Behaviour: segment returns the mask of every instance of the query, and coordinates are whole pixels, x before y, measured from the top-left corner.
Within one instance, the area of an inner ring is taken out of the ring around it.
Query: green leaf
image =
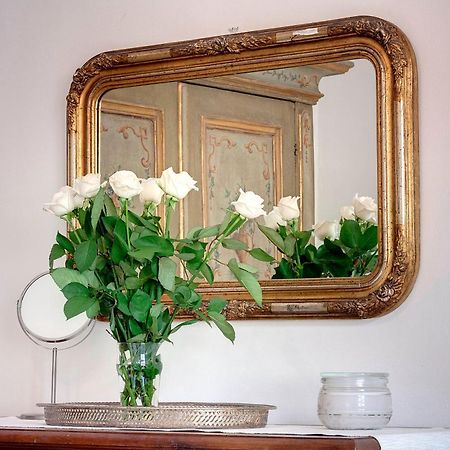
[[[82,296],[76,296],[71,298],[65,303],[64,308],[64,313],[67,319],[74,317],[86,311],[91,307],[92,307],[97,300],[94,298]]]
[[[284,252],[287,256],[291,257],[294,254],[296,242],[296,239],[293,235],[289,234],[284,240]]]
[[[284,253],[285,249],[284,248],[284,241],[280,234],[276,231],[270,228],[260,224],[258,224],[258,227],[263,234],[275,245],[276,245],[278,249]]]
[[[91,240],[86,241],[81,243],[75,250],[74,257],[77,267],[80,272],[83,272],[91,267],[97,255],[97,246],[95,241]]]
[[[74,270],[66,268],[57,268],[51,272],[51,276],[60,289],[62,289],[70,283],[74,282],[79,283],[87,287],[88,285],[86,278],[77,270]]]
[[[140,238],[136,240],[134,244],[136,248],[141,249],[145,248],[149,249],[153,249],[156,255],[161,256],[172,256],[174,253],[174,248],[172,242],[168,239],[159,236],[154,235],[150,236],[145,236]]]
[[[178,286],[177,286],[172,296],[171,296],[174,303],[175,304],[182,307],[186,307],[192,295],[192,289],[187,286],[183,284]]]
[[[90,286],[97,289],[100,288],[100,282],[95,273],[95,271],[89,270],[83,272],[83,276],[86,280],[89,286]]]
[[[107,194],[104,198],[104,204],[107,216],[117,217],[117,209],[112,200]]]
[[[117,308],[124,314],[128,316],[131,316],[131,312],[130,312],[128,299],[126,295],[121,292],[117,292]]]
[[[213,311],[208,311],[208,315],[227,339],[228,339],[232,342],[234,342],[235,338],[235,333],[234,329],[231,324],[227,321],[223,315],[217,312]]]
[[[340,233],[340,241],[346,246],[353,249],[359,247],[361,242],[362,236],[360,225],[356,221],[352,220],[344,220],[344,224],[343,222]]]
[[[248,253],[254,258],[260,261],[267,262],[274,262],[275,258],[260,248],[252,248]]]
[[[301,266],[297,268],[298,272],[294,271],[289,262],[284,258],[282,258],[275,270],[275,275],[272,277],[275,279],[282,279],[301,278],[303,275]]]
[[[141,287],[143,283],[143,281],[136,277],[129,277],[125,279],[125,287],[130,290],[132,290],[137,289]]]
[[[215,297],[211,298],[207,307],[207,311],[210,312],[216,312],[221,313],[224,308],[226,307],[228,302],[224,298],[220,297]]]
[[[171,334],[172,334],[179,330],[181,327],[197,323],[198,321],[199,323],[199,319],[191,319],[189,320],[188,320],[179,324],[176,326],[171,330]]]
[[[129,264],[127,262],[123,261],[122,260],[119,264],[126,276],[133,277],[137,276],[136,270]]]
[[[118,218],[114,216],[107,216],[102,218],[102,222],[109,234],[112,236],[114,235],[114,231]]]
[[[88,239],[88,237],[84,229],[80,228],[74,230],[69,232],[69,237],[72,242],[82,242]]]
[[[327,239],[326,239],[323,244],[318,248],[316,256],[316,261],[322,264],[324,268],[324,272],[329,272],[332,276],[341,277],[350,276],[352,271],[353,263],[352,259],[347,255],[344,252],[340,247]]]
[[[197,256],[193,253],[178,253],[176,256],[180,259],[185,261],[189,261],[195,258]]]
[[[298,254],[302,254],[309,243],[311,238],[312,230],[307,230],[309,231],[296,231],[295,236],[297,240],[296,243],[296,250]]]
[[[92,228],[95,232],[102,210],[103,210],[105,194],[105,188],[101,187],[95,197],[93,203],[91,213],[91,222]]]
[[[129,309],[133,318],[140,322],[145,323],[149,311],[152,305],[152,301],[149,295],[143,291],[139,289],[132,297],[129,303]]]
[[[199,230],[194,234],[194,238],[197,239],[201,239],[210,237],[217,236],[219,232],[220,225],[213,225],[215,226],[210,226]]]
[[[248,249],[247,245],[243,242],[239,240],[230,238],[222,240],[222,246],[227,249],[236,250],[246,250]]]
[[[129,324],[129,328],[134,338],[139,339],[140,339],[142,334],[143,334],[143,331],[141,327],[135,319],[131,318],[130,317]]]
[[[262,306],[262,291],[261,287],[255,277],[250,273],[246,271],[241,269],[238,265],[237,261],[233,258],[228,262],[228,266],[233,274],[243,287],[244,286],[255,301],[258,306]]]
[[[124,258],[128,251],[128,247],[126,239],[126,225],[123,221],[119,219],[116,223],[114,229],[114,239],[111,251],[111,257],[114,263],[117,264]]]
[[[193,239],[196,234],[201,230],[203,230],[203,227],[199,226],[195,226],[190,230],[189,231],[186,236],[187,239]]]
[[[150,316],[154,318],[156,318],[166,309],[166,305],[165,305],[161,303],[157,303],[153,305],[150,310]]]
[[[73,297],[89,297],[89,289],[85,286],[82,284],[75,282],[73,282],[68,284],[61,290],[66,298],[69,299]]]
[[[144,248],[137,250],[128,252],[129,255],[139,261],[142,261],[146,259],[148,260],[152,260],[155,256],[155,252],[154,248]],[[123,262],[122,260],[121,263]]]
[[[169,291],[173,291],[175,288],[175,279],[177,267],[176,263],[168,257],[162,257],[159,262],[158,279],[164,288]]]
[[[370,250],[378,245],[378,226],[374,225],[367,228],[362,237],[360,243],[360,248],[365,251],[366,251]]]
[[[100,304],[98,300],[95,300],[95,301],[91,307],[90,307],[86,310],[86,314],[89,318],[93,319],[93,318],[97,317],[100,312]]]
[[[214,281],[214,274],[211,268],[207,263],[203,263],[200,267],[200,271],[210,285],[212,285]]]
[[[238,262],[238,264],[239,268],[247,272],[254,274],[258,273],[258,269],[252,266],[245,263]]]
[[[50,269],[53,269],[53,264],[55,260],[65,255],[65,251],[63,247],[62,247],[58,244],[53,244],[49,257],[49,265]]]
[[[56,242],[63,248],[70,253],[73,254],[75,250],[73,245],[71,241],[65,236],[58,232],[56,236]]]

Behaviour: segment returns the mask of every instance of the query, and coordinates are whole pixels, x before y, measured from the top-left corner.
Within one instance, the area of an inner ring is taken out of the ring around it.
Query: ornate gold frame
[[[413,51],[405,35],[394,25],[379,18],[361,16],[322,22],[152,46],[106,52],[94,57],[75,72],[67,99],[68,157],[68,179],[71,183],[75,177],[96,169],[96,129],[98,104],[102,95],[110,89],[127,86],[215,76],[305,64],[317,64],[365,57],[374,64],[377,80],[378,160],[378,183],[380,242],[378,267],[370,275],[358,278],[300,279],[263,281],[264,307],[259,309],[239,286],[230,282],[217,283],[212,289],[205,285],[202,289],[207,294],[219,294],[227,296],[230,300],[226,313],[228,319],[291,318],[368,318],[382,315],[394,309],[405,299],[412,287],[418,269],[419,253],[419,193],[417,93],[416,63]]]

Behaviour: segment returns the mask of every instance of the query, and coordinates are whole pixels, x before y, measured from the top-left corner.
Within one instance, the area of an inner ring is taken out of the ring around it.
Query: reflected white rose
[[[268,227],[272,229],[277,230],[280,224],[281,225],[285,226],[286,222],[282,217],[277,206],[275,206],[271,212],[266,215],[263,216],[264,224]]]
[[[159,180],[155,178],[149,178],[141,181],[142,190],[139,197],[141,202],[145,204],[152,203],[158,205],[161,201],[162,196],[164,195],[164,191],[160,188],[158,184]]]
[[[335,240],[339,238],[340,230],[340,226],[339,222],[335,220],[336,221],[324,221],[313,226],[314,234],[317,238],[323,241],[327,238],[331,240]]]
[[[246,192],[240,189],[240,194],[238,200],[230,203],[233,205],[236,211],[244,217],[249,219],[253,219],[265,214],[263,207],[264,200],[258,195],[251,191]]]
[[[342,219],[353,220],[355,219],[355,211],[353,206],[344,206],[340,208],[340,215]]]
[[[68,186],[63,186],[58,192],[53,195],[51,202],[44,204],[44,210],[52,213],[60,217],[65,215],[73,211],[74,209],[79,208],[83,205],[84,198],[78,195],[76,191],[72,187]]]
[[[377,205],[372,197],[359,196],[356,194],[354,198],[352,203],[354,208],[355,216],[363,220],[374,223],[377,223]]]
[[[175,173],[172,167],[170,167],[163,171],[161,176],[159,180],[159,185],[162,190],[167,194],[179,200],[185,198],[190,191],[194,189],[198,191],[198,187],[195,186],[197,182],[185,171],[179,173]]]
[[[85,198],[91,198],[95,196],[98,192],[100,188],[100,174],[91,173],[84,176],[77,178],[74,182],[73,189],[81,196]]]
[[[134,172],[126,170],[122,170],[116,172],[109,177],[109,182],[115,194],[120,197],[125,199],[129,199],[141,193],[142,189],[141,183],[137,177]]]
[[[281,216],[284,220],[289,221],[298,218],[300,214],[299,206],[298,205],[298,201],[300,197],[287,196],[280,199],[278,203],[279,212]]]

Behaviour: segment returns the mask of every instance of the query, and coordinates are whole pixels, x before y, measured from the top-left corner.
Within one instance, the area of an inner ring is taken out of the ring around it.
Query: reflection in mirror
[[[355,193],[377,199],[377,153],[376,84],[374,67],[367,59],[354,60],[226,75],[220,77],[128,87],[110,90],[101,98],[98,136],[99,148],[99,171],[105,179],[116,170],[129,169],[143,178],[158,177],[163,169],[170,166],[188,171],[198,182],[200,191],[185,200],[184,213],[175,225],[181,233],[195,226],[219,223],[227,206],[237,198],[240,188],[255,191],[264,198],[266,211],[270,211],[283,196],[299,196],[300,209],[299,228],[307,231],[323,221],[340,221],[340,207],[351,205]],[[260,247],[279,260],[283,256],[254,223],[250,223],[234,237],[245,242],[249,248]],[[333,270],[316,268],[305,273],[291,270],[277,275],[282,278],[362,275],[371,271]],[[259,279],[271,279],[275,271],[267,264],[259,263]],[[248,253],[241,250],[224,250],[226,258],[235,256],[242,262],[247,262]],[[225,267],[215,264],[215,280],[229,280],[229,274]],[[312,236],[309,242],[317,247],[321,246],[326,235],[317,233],[321,240]],[[372,258],[371,268],[377,260]]]
[[[188,171],[199,183],[201,190],[182,204],[184,209],[174,230],[183,233],[193,225],[212,223],[225,197],[235,197],[240,185],[264,195],[266,211],[286,196],[300,197],[300,229],[307,230],[325,220],[339,219],[340,207],[350,205],[355,194],[365,197],[360,203],[368,206],[368,216],[378,221],[377,230],[364,237],[352,224],[345,240],[364,248],[374,244],[378,263],[363,276],[310,277],[262,280],[263,309],[255,308],[243,289],[233,282],[223,281],[200,287],[206,296],[223,295],[229,302],[225,313],[228,319],[333,318],[366,318],[380,316],[393,310],[407,297],[416,276],[419,258],[417,87],[417,70],[413,49],[404,33],[391,23],[377,17],[359,16],[286,27],[105,52],[93,57],[75,72],[67,98],[68,184],[89,172],[111,173],[119,168],[128,168],[144,177],[159,175],[165,167]],[[271,246],[257,228],[248,228],[240,239],[260,247]],[[282,255],[272,247],[273,255],[279,259]],[[306,242],[318,245],[315,238]],[[260,278],[273,276],[269,271]]]
[[[66,299],[53,280],[48,271],[36,277],[26,286],[17,303],[17,312],[20,325],[24,332],[32,341],[41,346],[52,349],[52,373],[51,402],[56,403],[56,376],[57,350],[67,349],[81,343],[91,332],[95,323],[83,313],[69,320],[65,317],[63,309]]]

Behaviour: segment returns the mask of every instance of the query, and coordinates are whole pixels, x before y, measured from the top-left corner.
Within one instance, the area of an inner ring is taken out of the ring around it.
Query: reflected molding
[[[68,182],[72,183],[76,177],[98,169],[98,105],[103,94],[112,89],[130,86],[221,76],[301,65],[321,64],[361,58],[371,61],[375,69],[377,83],[377,174],[379,214],[379,263],[370,275],[357,278],[342,278],[267,280],[261,282],[264,295],[264,308],[258,309],[247,297],[244,290],[232,282],[218,282],[212,288],[204,285],[201,290],[207,295],[225,295],[230,301],[226,314],[228,319],[293,318],[370,318],[385,314],[395,309],[407,297],[414,283],[419,264],[419,209],[417,87],[416,63],[413,51],[405,35],[394,25],[376,17],[361,16],[322,22],[166,44],[105,52],[92,58],[76,71],[67,98],[68,168]]]

